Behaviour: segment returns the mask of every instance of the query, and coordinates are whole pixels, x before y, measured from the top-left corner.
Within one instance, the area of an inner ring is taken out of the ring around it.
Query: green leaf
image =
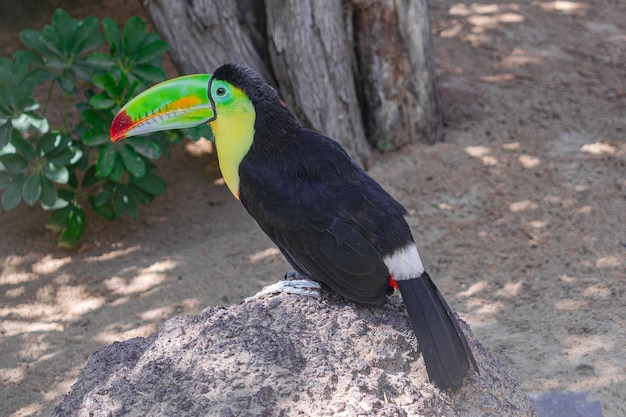
[[[100,52],[93,52],[85,58],[85,63],[94,68],[98,70],[104,70],[109,67],[115,64],[115,60],[108,54]]]
[[[96,109],[107,109],[111,108],[115,105],[115,101],[106,94],[104,93],[100,93],[95,95],[90,99],[89,103]]]
[[[119,83],[115,84],[111,90],[114,93],[115,97],[123,97],[125,91],[128,85],[128,78],[125,72],[120,72],[119,77]],[[134,82],[129,89],[130,90],[126,93],[130,95],[130,92],[134,86]],[[123,100],[125,102],[129,100]]]
[[[155,195],[160,195],[164,192],[166,187],[166,183],[162,179],[156,175],[152,174],[148,174],[141,178],[132,178],[132,183],[142,190],[150,194]]]
[[[82,152],[82,154],[80,158],[79,158],[77,162],[72,162],[73,164],[73,168],[74,168],[80,171],[85,171],[90,165],[90,154],[88,149],[85,150],[88,152]],[[95,170],[95,164],[94,166],[93,164],[94,168]]]
[[[69,214],[72,210],[72,206],[67,205],[52,212],[52,213],[47,220],[45,227],[50,230],[54,232],[60,232],[65,228]]]
[[[139,218],[139,213],[137,210],[137,204],[135,201],[134,195],[132,192],[132,190],[128,190],[128,201],[126,209],[128,211],[128,215],[131,219],[136,220],[138,216]]]
[[[44,173],[47,178],[54,182],[61,184],[66,184],[69,179],[69,173],[68,169],[64,166],[58,166],[49,162],[44,168]]]
[[[40,201],[42,206],[45,210],[49,210],[53,208],[61,208],[59,207],[55,207],[57,201],[64,202],[63,200],[58,199],[58,194],[56,189],[52,182],[48,178],[44,176],[40,176],[41,180],[41,190]]]
[[[137,16],[133,16],[127,20],[124,28],[123,41],[124,53],[128,56],[137,52],[138,52],[144,41],[147,33],[147,26],[144,20]]]
[[[72,147],[70,148],[73,154],[71,158],[68,162],[69,165],[73,165],[78,163],[79,161],[83,160],[83,152],[80,148]]]
[[[29,74],[30,77],[36,85],[38,85],[44,82],[50,81],[54,79],[55,75],[54,73],[50,71],[46,68],[36,68],[31,70]]]
[[[29,111],[26,113],[30,118],[31,126],[43,134],[47,133],[49,129],[49,125],[47,120],[44,116],[37,112],[33,111]],[[39,106],[38,102],[36,106]]]
[[[24,97],[17,101],[18,105],[23,112],[31,112],[38,109],[40,107],[38,102],[31,97]],[[33,116],[40,119],[44,117],[40,116]]]
[[[113,196],[112,201],[113,208],[116,216],[117,217],[119,218],[124,216],[126,209],[126,203],[124,200],[125,193],[124,192],[120,190],[116,190],[116,191]]]
[[[71,71],[63,71],[60,76],[57,77],[60,87],[68,94],[73,94],[77,91],[75,83],[76,83],[74,75]]]
[[[154,199],[154,195],[149,194],[137,187],[132,183],[131,184],[130,182],[129,187],[133,193],[133,194],[138,202],[144,204],[153,200]]]
[[[106,39],[110,46],[110,50],[112,55],[120,52],[122,48],[121,41],[121,35],[119,27],[115,21],[108,17],[102,18],[102,24],[104,35]]]
[[[104,41],[98,30],[99,28],[99,23],[97,17],[90,16],[80,22],[74,34],[74,52],[81,53],[98,48],[103,45]]]
[[[126,144],[122,144],[119,149],[119,152],[125,167],[134,177],[143,177],[146,172],[146,165],[144,159],[138,154],[129,146]]]
[[[136,80],[131,83],[125,96],[124,97],[124,101],[128,101],[144,89],[143,84],[138,80]],[[124,80],[126,80],[125,77]]]
[[[70,149],[72,152],[72,159],[71,159],[66,163],[69,165],[79,164],[79,162],[84,161],[83,154],[83,150],[72,146]],[[85,168],[79,168],[81,171]]]
[[[47,131],[48,127],[47,120],[40,117],[35,117],[28,113],[23,113],[18,116],[12,119],[12,124],[14,128],[21,132],[27,132],[31,127],[35,127],[39,131],[43,132]]]
[[[184,135],[193,141],[197,141],[202,138],[204,138],[214,142],[214,139],[211,128],[206,124],[202,124],[192,128],[181,129]]]
[[[98,127],[92,127],[85,132],[81,138],[83,143],[88,146],[97,146],[106,144],[110,142],[110,135],[108,131],[104,132]]]
[[[96,167],[95,165],[91,165],[85,172],[82,182],[81,186],[82,188],[86,188],[91,186],[97,183],[102,180],[96,174]]]
[[[20,180],[22,178],[21,175],[17,174],[12,174],[5,171],[0,171],[0,189],[3,189],[9,186],[15,182]]]
[[[2,124],[6,123],[6,119],[10,118],[12,119],[17,117],[22,113],[28,109],[33,102],[32,95],[35,86],[34,81],[29,75],[29,65],[23,62],[17,62],[5,57],[0,58],[0,117],[3,113],[6,117],[1,117],[3,121]]]
[[[2,196],[1,203],[5,210],[7,211],[11,210],[17,206],[21,200],[23,180],[21,179],[16,181],[7,187],[4,192]]]
[[[87,199],[91,205],[91,208],[101,217],[107,220],[112,221],[116,219],[115,212],[113,208],[113,204],[109,201],[105,202],[107,203],[100,206],[94,205],[92,201],[94,197],[90,196]]]
[[[78,25],[78,21],[74,19],[64,10],[58,7],[54,12],[51,21],[52,25],[45,27],[43,31],[44,35],[52,37],[59,41],[58,43],[62,46],[64,50],[69,50],[71,45],[70,43],[72,40],[71,36]]]
[[[69,178],[67,183],[70,187],[74,189],[78,188],[78,179],[74,170],[68,170],[69,174]]]
[[[164,53],[168,51],[169,47],[167,43],[160,39],[159,39],[148,44],[144,44],[140,51],[139,57],[137,60],[137,64],[155,64],[153,61],[161,59]]]
[[[126,212],[135,221],[137,217],[137,209],[135,201],[133,196],[126,187],[119,187],[117,191],[114,193],[113,200],[113,207],[117,217],[122,217]]]
[[[158,159],[161,155],[161,151],[158,145],[149,137],[137,137],[133,138],[129,138],[127,141],[127,145],[132,147],[137,153],[149,159]]]
[[[143,80],[149,82],[155,82],[160,81],[166,78],[166,75],[162,68],[153,65],[147,64],[137,66],[133,69],[132,73]]]
[[[2,164],[6,170],[8,172],[12,174],[22,174],[27,171],[28,165],[26,161],[20,156],[16,154],[8,154],[0,156],[0,164]]]
[[[103,75],[104,74],[95,74],[92,78],[92,84],[98,88],[104,90]]]
[[[103,117],[102,112],[99,112],[92,109],[86,109],[81,112],[81,119],[87,124],[91,126],[95,126],[99,127],[103,131],[108,130],[108,124],[111,120],[106,121]]]
[[[102,188],[102,192],[94,196],[93,200],[93,204],[98,207],[106,204],[111,198],[113,191],[114,187],[112,182],[106,182]]]
[[[50,153],[58,149],[62,142],[62,136],[57,133],[53,133],[49,132],[41,136],[37,142],[36,147],[36,151],[37,155],[42,156]]]
[[[25,179],[22,190],[22,197],[27,204],[31,206],[38,200],[41,194],[42,189],[41,182],[41,175],[36,173],[36,174],[26,177],[26,181]]]
[[[20,135],[16,135],[12,138],[11,143],[15,148],[18,154],[24,158],[28,162],[32,161],[35,157],[32,147],[33,146]]]
[[[49,155],[47,161],[54,164],[58,166],[65,165],[71,165],[78,161],[82,155],[82,150],[73,147],[69,147]]]
[[[13,129],[12,124],[13,123],[5,123],[4,125],[0,126],[0,149],[4,148],[11,138]]]
[[[66,226],[61,235],[58,242],[58,246],[68,249],[75,247],[83,233],[85,225],[85,219],[84,212],[80,206],[73,206],[67,218]]]
[[[116,82],[112,75],[108,72],[106,73],[93,76],[93,83],[99,88],[106,91],[111,95],[117,94],[117,87]]]
[[[49,129],[49,125],[47,119],[43,116],[36,112],[30,111],[26,113],[29,117],[31,126],[37,130],[42,133],[46,133]],[[38,107],[38,102],[37,105]]]
[[[83,63],[77,60],[70,68],[74,74],[75,78],[87,83],[91,82],[93,74],[93,70],[91,66]]]
[[[49,70],[55,74],[55,78],[62,72],[68,69],[68,63],[57,54],[60,53],[56,52],[54,53],[58,55],[53,55],[46,56],[46,66]]]
[[[116,153],[114,166],[112,171],[108,178],[112,181],[117,182],[120,180],[125,171],[124,169],[124,165],[122,161],[122,159],[119,153]]]
[[[135,199],[135,195],[132,190],[133,189],[128,189],[127,194],[127,196],[128,200],[126,201],[127,211],[129,215],[129,217],[133,220],[137,220],[138,216],[138,212],[136,203]]]
[[[118,95],[122,93],[127,83],[127,77],[122,73],[122,77],[120,81],[119,87],[114,78],[110,73],[106,73],[103,77],[104,88],[109,94],[113,95],[117,94]]]
[[[20,39],[24,45],[39,52],[44,56],[49,54],[50,52],[43,41],[43,34],[38,31],[30,29],[24,29],[19,34]]]
[[[44,65],[44,60],[37,54],[31,51],[25,50],[18,50],[13,53],[13,57],[16,61],[20,61],[26,63],[30,65],[40,66]]]
[[[101,177],[104,178],[109,176],[113,170],[117,153],[113,144],[111,143],[107,143],[100,148],[96,165],[97,174]]]
[[[180,131],[170,131],[168,132],[157,132],[150,134],[150,138],[158,145],[161,151],[161,154],[169,158],[171,154],[170,146],[173,144],[177,144],[183,142],[183,136]]]
[[[89,196],[88,201],[95,212],[99,215],[107,220],[112,221],[116,219],[115,210],[114,212],[113,206],[111,202],[107,200],[104,204],[100,205],[96,205],[94,201],[95,200],[93,196]]]
[[[52,49],[54,48],[56,54],[66,57],[66,56],[76,52],[77,46],[78,46],[75,41],[75,36],[79,25],[79,21],[73,18],[63,9],[57,8],[54,13],[51,20],[51,25],[45,25],[42,31],[44,34],[44,41],[48,41],[48,46]]]

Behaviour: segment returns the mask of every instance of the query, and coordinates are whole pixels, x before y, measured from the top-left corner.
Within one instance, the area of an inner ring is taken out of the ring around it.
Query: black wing
[[[384,303],[389,283],[389,272],[383,261],[383,256],[413,241],[404,217],[407,211],[356,165],[336,142],[305,129],[288,144],[270,153],[257,151],[253,147],[240,165],[240,197],[243,204],[262,229],[279,248],[290,264],[300,273],[322,282],[349,299],[376,306]]]

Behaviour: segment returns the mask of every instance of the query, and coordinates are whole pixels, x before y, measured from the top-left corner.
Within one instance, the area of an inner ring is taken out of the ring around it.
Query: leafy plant
[[[165,183],[157,174],[153,161],[164,155],[169,156],[171,145],[179,142],[186,136],[196,140],[202,136],[211,137],[207,126],[175,132],[158,133],[114,144],[109,141],[109,126],[114,116],[124,103],[150,85],[165,78],[162,57],[169,47],[157,34],[148,32],[145,21],[138,17],[129,18],[122,31],[113,19],[103,18],[101,32],[99,22],[94,16],[79,21],[60,9],[56,9],[50,24],[41,31],[27,30],[20,32],[20,39],[28,49],[16,51],[12,59],[0,57],[0,190],[4,189],[0,202],[6,211],[13,209],[23,200],[29,207],[39,202],[42,208],[52,212],[45,226],[60,233],[59,246],[70,248],[77,244],[84,230],[86,219],[83,207],[86,202],[99,215],[111,221],[127,215],[133,219],[138,217],[137,203],[146,203],[165,191]],[[45,114],[51,102],[51,94],[56,85],[65,95],[62,121],[51,129]],[[81,92],[86,99],[76,105],[80,113],[80,119],[70,124],[69,117],[70,96]],[[34,87],[48,82],[48,92],[42,107],[33,97]]]

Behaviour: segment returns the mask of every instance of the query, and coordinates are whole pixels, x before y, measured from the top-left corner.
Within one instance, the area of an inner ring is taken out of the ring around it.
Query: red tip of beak
[[[112,141],[115,142],[126,137],[126,133],[134,124],[132,120],[124,110],[117,114],[113,120],[110,129],[110,136]]]

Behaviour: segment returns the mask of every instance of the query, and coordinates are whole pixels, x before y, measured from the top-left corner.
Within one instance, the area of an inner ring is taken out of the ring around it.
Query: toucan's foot
[[[312,281],[308,276],[300,274],[300,273],[294,270],[290,270],[285,273],[284,278],[286,280],[291,280],[289,281],[298,280],[303,280]]]
[[[265,287],[259,292],[253,296],[245,299],[244,302],[255,300],[269,294],[280,293],[285,293],[309,296],[319,300],[321,297],[319,291],[321,287],[319,283],[305,279],[299,279],[295,280],[288,280],[280,281],[274,284]]]

